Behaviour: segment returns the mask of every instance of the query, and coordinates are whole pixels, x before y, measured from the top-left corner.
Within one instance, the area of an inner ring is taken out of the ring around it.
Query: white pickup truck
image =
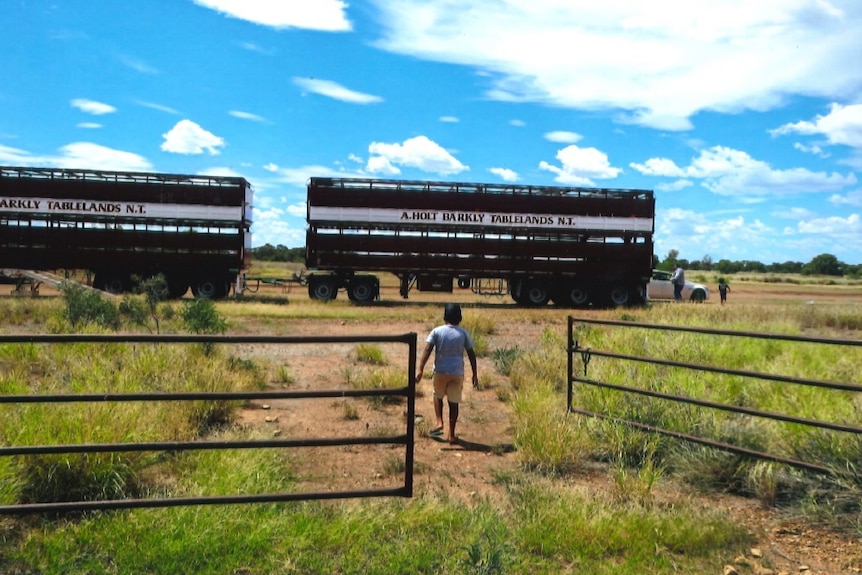
[[[653,270],[652,276],[647,286],[647,300],[674,300],[674,295],[673,285],[671,281],[672,272],[660,270]],[[709,289],[704,285],[686,280],[682,293],[683,300],[685,300],[701,303],[709,298]]]

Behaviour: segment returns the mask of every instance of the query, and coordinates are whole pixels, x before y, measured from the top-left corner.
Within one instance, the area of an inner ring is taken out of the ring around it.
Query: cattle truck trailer
[[[163,273],[171,297],[182,297],[190,287],[195,296],[218,298],[227,296],[233,284],[241,291],[243,276],[250,264],[253,187],[243,178],[132,172],[0,166],[0,268],[27,270],[87,270],[93,278],[93,287],[113,293],[120,293],[130,289],[134,277],[145,278]]]
[[[360,272],[390,272],[400,279],[400,295],[406,299],[410,290],[452,292],[454,284],[481,294],[509,295],[518,305],[540,306],[550,302],[571,307],[628,305],[643,302],[652,269],[655,202],[652,190],[583,188],[370,179],[312,177],[308,182],[306,256],[308,291],[311,299],[333,300],[342,289],[354,303],[379,299],[380,283],[376,275]]]

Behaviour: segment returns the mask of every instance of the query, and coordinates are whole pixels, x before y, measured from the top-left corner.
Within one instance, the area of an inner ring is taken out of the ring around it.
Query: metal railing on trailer
[[[117,453],[150,451],[169,452],[201,450],[324,447],[359,445],[403,445],[405,459],[403,483],[400,487],[357,490],[271,493],[189,497],[50,502],[9,505],[0,505],[0,515],[13,515],[198,505],[256,503],[393,496],[413,497],[415,399],[415,383],[417,336],[414,332],[401,335],[381,336],[334,336],[302,337],[270,336],[147,335],[0,335],[0,344],[41,344],[82,343],[105,344],[109,343],[224,344],[318,345],[340,343],[393,343],[407,345],[405,385],[400,387],[367,389],[336,389],[313,391],[210,392],[152,393],[59,393],[36,395],[0,395],[0,405],[113,402],[266,400],[285,399],[368,397],[402,397],[406,399],[405,433],[393,435],[322,438],[243,440],[171,441],[60,445],[0,445],[0,457],[33,456],[53,454]]]
[[[737,376],[794,385],[811,386],[829,390],[862,393],[862,384],[832,382],[736,369],[619,353],[614,351],[591,349],[575,339],[575,324],[592,324],[610,326],[622,329],[638,329],[683,332],[739,338],[751,338],[837,346],[862,347],[862,341],[727,330],[669,325],[660,325],[623,321],[576,318],[568,316],[568,364],[567,409],[571,412],[624,424],[643,431],[660,434],[748,457],[780,463],[821,474],[834,474],[836,470],[820,464],[747,448],[708,438],[626,419],[609,413],[601,413],[574,406],[574,384],[581,384],[673,402],[796,424],[812,428],[862,435],[862,427],[845,423],[805,418],[782,413],[769,412],[745,406],[719,403],[687,396],[646,389],[633,386],[594,380],[587,377],[588,367],[592,358],[597,357],[733,376]],[[575,375],[575,356],[580,356],[583,376]]]

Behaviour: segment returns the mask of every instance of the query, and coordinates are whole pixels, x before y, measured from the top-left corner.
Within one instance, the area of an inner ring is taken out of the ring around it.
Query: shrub
[[[375,365],[385,365],[387,362],[386,358],[380,347],[370,344],[359,344],[356,348],[356,357],[359,362]]]
[[[120,314],[117,307],[113,302],[108,300],[99,292],[71,282],[66,282],[60,288],[65,298],[65,308],[63,312],[63,316],[73,328],[92,323],[113,330],[119,329],[121,323]]]
[[[519,346],[516,345],[511,347],[495,349],[493,353],[493,360],[495,367],[499,373],[507,377],[510,375],[512,367],[515,362],[522,353],[522,351]]]
[[[225,319],[219,315],[212,300],[205,298],[196,298],[184,303],[180,315],[188,332],[195,334],[223,334],[227,329],[227,323]]]

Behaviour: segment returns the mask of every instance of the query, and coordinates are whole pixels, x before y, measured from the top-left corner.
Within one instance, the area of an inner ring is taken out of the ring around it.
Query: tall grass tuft
[[[389,368],[365,369],[360,371],[350,379],[350,384],[354,389],[363,390],[381,390],[398,388],[406,386],[405,374],[402,369]],[[387,395],[373,395],[365,398],[370,405],[375,408],[381,408],[386,405],[395,404],[400,404],[403,400],[403,396]]]
[[[355,349],[357,361],[372,365],[386,365],[387,360],[383,351],[378,345],[370,344],[358,344]]]
[[[231,391],[259,389],[263,383],[259,373],[218,353],[206,355],[194,346],[165,345],[139,346],[113,343],[23,346],[30,350],[14,367],[15,376],[2,378],[4,390],[11,393],[130,393],[149,391]],[[0,437],[12,445],[34,445],[108,443],[139,441],[188,441],[230,423],[239,403],[230,401],[148,402],[126,402],[66,403],[58,404],[30,403],[5,406],[0,421]],[[43,455],[16,459],[13,465],[3,468],[2,483],[16,486],[13,499],[24,502],[111,498],[137,496],[153,487],[145,479],[147,470],[153,463],[153,456],[145,452],[130,452],[125,454]]]

